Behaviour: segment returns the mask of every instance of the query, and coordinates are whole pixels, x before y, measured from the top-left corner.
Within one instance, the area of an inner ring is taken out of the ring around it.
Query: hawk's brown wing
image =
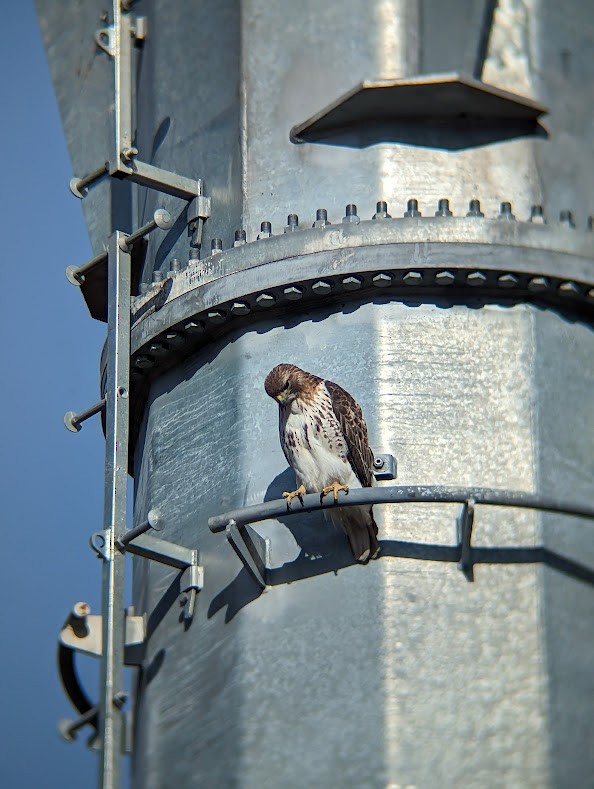
[[[330,396],[334,413],[338,420],[346,441],[349,454],[349,460],[358,479],[363,487],[370,487],[372,483],[373,453],[369,445],[367,427],[360,407],[350,394],[337,384],[331,381],[325,380],[325,385]]]

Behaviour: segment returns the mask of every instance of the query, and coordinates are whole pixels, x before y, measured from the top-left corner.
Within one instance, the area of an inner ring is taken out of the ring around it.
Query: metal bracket
[[[470,497],[463,505],[460,515],[456,522],[457,526],[457,538],[460,551],[460,557],[458,567],[464,574],[469,581],[473,580],[472,550],[471,543],[476,501]]]
[[[397,478],[397,465],[396,458],[390,454],[377,454],[374,459],[373,470],[374,476],[376,480],[392,480]]]
[[[71,614],[60,632],[59,641],[63,646],[81,653],[99,658],[102,654],[102,615],[90,615],[90,606],[86,603],[80,602],[75,605]],[[146,628],[145,617],[134,615],[134,608],[126,608],[125,631],[125,646],[124,661],[125,665],[134,666],[141,665],[144,655]]]
[[[199,550],[186,548],[175,543],[154,537],[147,533],[152,530],[160,531],[163,525],[162,517],[157,510],[152,510],[148,513],[147,521],[129,531],[116,540],[116,546],[122,553],[127,552],[183,571],[180,580],[181,591],[185,594],[183,619],[188,626],[191,622],[194,614],[196,595],[204,586],[204,569],[199,563]]]
[[[266,576],[267,565],[270,557],[270,541],[261,537],[257,532],[247,525],[239,526],[234,520],[230,520],[227,525],[225,531],[226,538],[246,569],[259,586],[263,589],[267,587]]]

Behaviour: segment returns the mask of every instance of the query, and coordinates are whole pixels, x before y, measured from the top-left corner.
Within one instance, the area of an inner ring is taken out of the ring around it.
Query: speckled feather
[[[274,368],[266,378],[265,387],[267,394],[279,402],[279,430],[281,446],[289,464],[295,471],[298,484],[303,484],[308,492],[319,491],[335,482],[352,488],[372,486],[375,482],[372,472],[373,453],[369,445],[367,427],[360,407],[350,394],[337,384],[306,372],[293,365],[283,364]],[[372,508],[362,506],[326,512],[327,516],[344,530],[348,538],[354,555],[360,561],[366,561],[369,556],[375,557],[379,551],[377,540],[377,527],[373,519]]]

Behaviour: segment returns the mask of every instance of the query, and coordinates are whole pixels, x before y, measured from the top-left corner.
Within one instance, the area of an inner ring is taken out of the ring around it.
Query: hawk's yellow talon
[[[301,503],[303,507],[303,501],[302,496],[306,494],[306,489],[302,483],[297,490],[290,492],[283,492],[282,494],[287,500],[287,506],[290,507],[291,502],[295,497],[299,498],[300,503]]]
[[[321,492],[320,499],[322,503],[324,496],[332,491],[335,505],[338,501],[338,492],[343,490],[347,495],[349,491],[349,487],[341,484],[337,482],[335,482],[330,485],[323,488]]]

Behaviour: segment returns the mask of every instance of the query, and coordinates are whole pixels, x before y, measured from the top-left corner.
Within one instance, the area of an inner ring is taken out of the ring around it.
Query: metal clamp
[[[378,454],[374,456],[373,473],[376,480],[392,480],[397,478],[397,465],[396,458],[391,454]]]
[[[156,510],[151,510],[148,514],[146,521],[118,538],[115,544],[118,550],[142,557],[183,571],[180,580],[180,591],[185,594],[184,604],[183,619],[188,626],[191,622],[194,614],[196,595],[204,586],[204,569],[199,563],[199,550],[186,548],[175,543],[156,538],[147,533],[152,530],[160,531],[163,526],[163,520],[161,514]],[[101,536],[100,532],[93,536]],[[97,551],[95,544],[93,548]]]
[[[238,526],[235,520],[231,519],[227,524],[225,530],[226,538],[236,554],[250,575],[263,590],[267,587],[266,571],[270,555],[270,541],[263,538],[247,525]]]
[[[469,581],[473,579],[471,540],[474,521],[475,507],[476,502],[473,498],[469,498],[463,505],[461,513],[457,521],[457,536],[460,553],[460,557],[458,567],[464,574]]]

